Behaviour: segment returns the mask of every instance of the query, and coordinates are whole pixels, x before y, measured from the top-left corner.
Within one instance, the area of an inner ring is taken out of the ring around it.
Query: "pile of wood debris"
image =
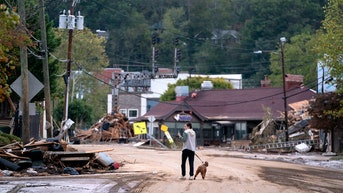
[[[13,143],[0,147],[0,175],[13,176],[41,176],[59,174],[65,174],[70,175],[111,172],[119,168],[123,164],[116,163],[103,152],[113,150],[113,149],[93,151],[83,151],[81,152],[67,145],[65,141],[54,138],[50,138],[48,139],[39,141],[32,139],[29,144],[24,145],[18,142]]]
[[[291,109],[288,113],[288,137],[290,142],[295,141],[304,141],[306,140],[312,143],[318,142],[319,138],[319,130],[309,127],[309,122],[311,118],[308,113],[307,109],[309,108],[309,100],[305,100],[295,103],[289,104]],[[257,147],[259,146],[268,150],[275,149],[279,149],[285,147],[289,148],[293,144],[285,144],[286,134],[279,122],[275,121],[272,117],[270,113],[267,113],[262,122],[258,126],[254,128],[252,133],[250,137],[251,143],[250,150],[252,146]],[[285,115],[284,113],[281,113],[281,118],[284,119]]]
[[[129,123],[128,118],[123,114],[119,113],[117,114],[109,114],[105,116],[98,122],[93,125],[87,130],[75,129],[75,137],[72,139],[75,141],[80,141],[81,143],[86,142],[96,142],[103,141],[108,142],[112,141],[125,140],[125,141],[134,136],[133,128],[131,124]]]

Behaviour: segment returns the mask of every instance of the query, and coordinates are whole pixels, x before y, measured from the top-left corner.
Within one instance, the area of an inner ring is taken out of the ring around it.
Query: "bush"
[[[11,135],[6,133],[0,132],[0,145],[6,145],[17,141],[18,142],[22,140],[18,137],[14,135]]]

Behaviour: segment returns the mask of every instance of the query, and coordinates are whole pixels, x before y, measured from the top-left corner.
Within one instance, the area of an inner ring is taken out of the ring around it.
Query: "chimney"
[[[290,74],[286,74],[285,77],[286,86],[286,90],[290,90],[289,89],[301,86],[303,83],[303,75],[296,75]]]
[[[268,80],[268,75],[264,75],[264,80],[261,80],[261,87],[264,88],[270,88],[271,87],[271,83],[269,79]]]

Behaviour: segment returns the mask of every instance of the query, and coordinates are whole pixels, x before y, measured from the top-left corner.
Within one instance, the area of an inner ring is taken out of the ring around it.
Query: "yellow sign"
[[[165,132],[168,131],[168,126],[164,125],[161,125],[161,130]]]
[[[166,136],[169,142],[170,143],[174,143],[174,142],[169,132],[167,131],[164,132],[164,133]]]
[[[146,123],[144,122],[137,122],[133,124],[134,130],[134,134],[136,135],[143,134],[147,134],[147,132]]]

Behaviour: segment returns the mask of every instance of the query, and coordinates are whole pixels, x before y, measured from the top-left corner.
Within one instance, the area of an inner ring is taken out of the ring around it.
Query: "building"
[[[155,119],[153,133],[155,138],[159,138],[163,137],[162,133],[159,129],[159,125],[163,124],[167,125],[172,136],[176,136],[177,132],[181,131],[186,121],[191,121],[195,130],[198,134],[198,144],[208,145],[209,144],[227,143],[236,140],[247,140],[253,129],[262,122],[263,118],[267,113],[271,115],[273,119],[282,122],[283,120],[282,112],[284,112],[284,107],[283,88],[274,88],[264,85],[264,87],[247,89],[218,90],[210,89],[205,89],[195,92],[191,92],[186,96],[173,101],[165,102],[161,102],[145,114],[135,121],[147,121],[152,115]],[[314,98],[315,92],[303,86],[302,82],[298,82],[298,77],[289,75],[287,81],[287,102],[290,104],[306,100],[310,100]],[[288,105],[289,110],[292,108]],[[294,84],[296,81],[299,84]],[[292,77],[296,78],[294,81]]]
[[[217,78],[221,77],[232,83],[233,87],[236,89],[242,89],[242,75],[240,74],[207,75],[182,73],[179,73],[177,77],[165,77],[161,78],[163,74],[171,74],[171,69],[159,68],[158,74],[157,78],[152,79],[147,77],[148,73],[140,72],[125,72],[121,69],[117,68],[107,68],[101,74],[98,78],[109,84],[115,84],[115,76],[125,77],[126,74],[129,74],[126,80],[120,80],[120,83],[118,85],[118,104],[120,112],[127,115],[130,120],[131,120],[143,115],[150,110],[159,103],[159,99],[162,94],[168,89],[168,84],[175,84],[178,80],[182,79],[186,79],[191,76],[207,76],[211,78]],[[114,97],[113,96],[115,92],[113,87],[112,93],[108,95],[108,109],[107,113],[111,113],[113,109],[112,109]],[[135,80],[134,76],[138,77],[141,76],[145,76],[142,78],[138,78]]]

